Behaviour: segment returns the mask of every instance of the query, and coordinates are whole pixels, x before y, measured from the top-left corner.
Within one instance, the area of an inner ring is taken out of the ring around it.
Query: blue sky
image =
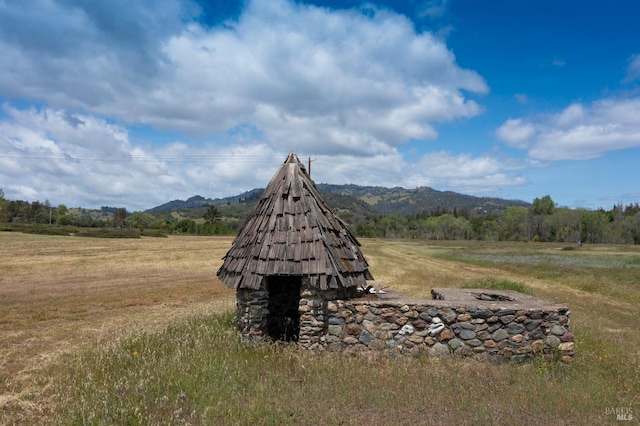
[[[69,0],[39,0],[12,2],[0,0],[0,186],[8,199],[38,200],[75,207],[125,206],[131,211],[147,209],[172,199],[193,196],[222,197],[265,186],[290,151],[295,151],[303,162],[312,157],[312,178],[319,183],[419,187],[530,201],[548,194],[561,206],[594,208],[640,202],[640,30],[637,23],[640,7],[637,2],[553,1],[316,1],[263,0],[212,2],[181,0],[88,2]]]

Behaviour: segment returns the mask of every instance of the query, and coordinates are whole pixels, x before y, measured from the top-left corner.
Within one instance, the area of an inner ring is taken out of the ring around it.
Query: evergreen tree
[[[210,205],[205,212],[203,216],[204,219],[206,224],[211,225],[212,225],[218,221],[220,217],[220,213],[216,207],[212,205]]]

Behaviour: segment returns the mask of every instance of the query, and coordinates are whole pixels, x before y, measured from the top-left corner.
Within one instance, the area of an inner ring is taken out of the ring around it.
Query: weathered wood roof
[[[364,286],[367,280],[373,279],[368,269],[368,265],[359,248],[360,244],[349,231],[346,225],[329,207],[322,198],[297,156],[291,152],[263,193],[258,203],[245,221],[217,273],[221,281],[230,288],[259,288],[264,276],[310,276],[311,285],[325,290],[331,288]]]

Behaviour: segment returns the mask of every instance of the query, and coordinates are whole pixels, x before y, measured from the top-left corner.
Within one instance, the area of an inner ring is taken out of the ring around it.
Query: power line
[[[72,161],[125,161],[148,162],[207,162],[214,161],[237,162],[274,162],[282,156],[236,156],[228,155],[224,156],[216,155],[184,155],[172,154],[168,155],[156,154],[122,154],[118,155],[110,154],[93,154],[63,152],[59,153],[49,152],[31,152],[9,151],[0,153],[0,157],[7,158],[51,159],[52,160],[56,159]]]

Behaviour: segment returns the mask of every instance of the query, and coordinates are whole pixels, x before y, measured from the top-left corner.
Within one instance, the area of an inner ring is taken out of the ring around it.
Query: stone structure
[[[297,156],[292,151],[269,183],[256,206],[246,219],[226,256],[217,274],[222,283],[237,290],[237,325],[243,336],[257,336],[297,342],[300,330],[307,330],[307,324],[298,308],[301,300],[308,293],[320,295],[323,300],[352,298],[358,294],[357,289],[366,287],[367,280],[372,280],[367,263],[359,249],[359,243],[341,220],[324,201]]]
[[[559,356],[567,362],[573,355],[573,336],[569,331],[569,310],[564,306],[551,304],[517,292],[481,290],[433,289],[433,300],[409,300],[397,294],[371,294],[363,290],[372,278],[367,263],[359,249],[359,243],[340,219],[323,200],[295,153],[291,152],[263,193],[259,201],[242,226],[217,275],[224,284],[236,290],[237,302],[236,320],[239,331],[246,339],[296,341],[302,347],[308,349],[355,352],[388,350],[403,354],[440,356],[454,354],[500,360],[525,360],[539,354]]]
[[[444,356],[452,354],[496,361],[524,361],[538,355],[557,358],[568,363],[573,358],[574,336],[569,330],[569,311],[566,306],[550,303],[518,292],[469,289],[433,289],[433,300],[410,300],[395,294],[349,300],[331,299],[310,289],[304,292],[299,304],[300,319],[299,342],[304,348],[351,352],[388,350],[408,355]]]

